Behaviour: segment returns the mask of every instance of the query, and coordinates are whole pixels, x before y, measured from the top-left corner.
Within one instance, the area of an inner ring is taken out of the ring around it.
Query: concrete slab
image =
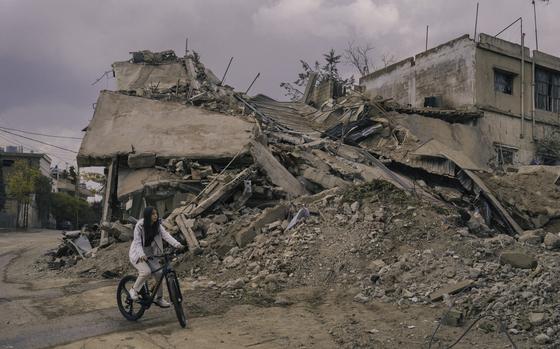
[[[187,106],[173,102],[162,102],[139,97],[134,97],[108,91],[102,91],[98,99],[96,109],[82,142],[78,156],[78,166],[101,166],[107,164],[113,156],[130,154],[133,148],[138,153],[153,153],[159,158],[185,157],[192,159],[222,159],[231,158],[248,146],[252,133],[254,123],[231,116],[215,113],[196,107]]]
[[[136,90],[138,94],[142,94],[144,88],[157,85],[159,89],[168,89],[176,85],[178,81],[184,85],[188,78],[186,70],[182,64],[178,62],[169,63],[157,65],[131,63],[127,62],[115,62],[112,66],[116,76],[118,90]]]
[[[181,177],[172,174],[166,171],[160,170],[153,168],[144,168],[135,170],[125,169],[121,169],[118,174],[117,197],[121,198],[126,195],[143,190],[145,185],[148,183],[161,182],[181,182]]]

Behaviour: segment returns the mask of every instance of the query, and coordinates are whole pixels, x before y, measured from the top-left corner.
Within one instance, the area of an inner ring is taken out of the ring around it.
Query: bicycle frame
[[[149,308],[153,302],[156,296],[158,290],[161,285],[164,278],[166,279],[167,286],[169,287],[169,280],[168,282],[169,275],[177,279],[175,272],[171,264],[169,259],[169,255],[166,254],[162,256],[152,256],[155,258],[164,258],[164,265],[156,270],[152,271],[152,274],[157,272],[161,270],[162,272],[161,276],[151,290],[147,287],[147,281],[144,285],[143,289],[145,288],[147,292],[147,298],[143,298],[138,301],[147,308]],[[178,289],[180,299],[182,299],[182,295],[179,287],[179,291]]]

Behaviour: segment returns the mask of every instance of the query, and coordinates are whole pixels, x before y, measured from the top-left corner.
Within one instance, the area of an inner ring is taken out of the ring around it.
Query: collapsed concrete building
[[[560,110],[560,58],[536,50],[532,52],[526,47],[481,33],[477,41],[465,35],[362,77],[359,83],[371,94],[392,98],[403,107],[402,112],[437,115],[444,115],[446,110],[461,110],[470,113],[452,121],[471,126],[484,142],[478,148],[465,152],[471,156],[483,152],[483,161],[499,165],[526,165],[536,161],[552,165],[556,161],[536,152],[536,142],[558,130]]]
[[[497,150],[499,165],[527,163],[534,158],[534,145],[530,139],[558,128],[549,118],[556,109],[532,111],[530,87],[518,78],[504,79],[505,70],[514,78],[519,58],[524,55],[527,78],[531,78],[531,57],[519,46],[482,34],[478,43],[464,36],[364,77],[359,81],[363,87],[342,92],[332,81],[318,81],[312,73],[302,101],[280,102],[263,95],[249,96],[221,83],[193,51],[180,58],[172,51],[156,53],[145,51],[134,52],[131,60],[112,64],[119,92],[102,91],[78,155],[78,166],[106,166],[107,182],[104,198],[103,220],[107,222],[139,216],[144,206],[156,206],[164,217],[167,228],[174,232],[181,231],[194,247],[207,228],[195,225],[197,217],[222,212],[231,216],[240,215],[243,207],[255,208],[278,207],[281,215],[295,214],[284,203],[329,189],[378,180],[387,181],[406,191],[463,207],[468,221],[476,213],[482,222],[482,230],[496,230],[515,235],[526,229],[540,228],[559,215],[560,210],[551,209],[546,216],[529,210],[521,212],[495,195],[482,178],[496,167]],[[232,233],[232,238],[240,247],[249,243],[259,231],[255,223]],[[555,67],[556,59],[534,51],[535,72]],[[521,104],[519,90],[522,83],[526,88],[524,108],[534,119],[515,114]],[[535,94],[539,108],[546,108],[548,100],[555,101],[555,95],[542,99],[540,92]],[[520,133],[520,125],[535,126]]]
[[[459,327],[464,319],[478,319],[492,313],[504,318],[511,335],[536,335],[541,343],[552,343],[559,330],[557,256],[560,246],[560,193],[557,184],[560,174],[559,166],[512,166],[495,161],[495,141],[509,144],[510,129],[480,128],[496,118],[509,116],[492,116],[490,107],[477,106],[475,96],[465,97],[458,89],[469,86],[472,95],[476,77],[473,60],[467,65],[462,58],[433,67],[430,74],[458,83],[440,93],[430,86],[423,92],[415,70],[422,67],[421,58],[395,76],[387,77],[408,63],[400,63],[362,79],[362,86],[342,91],[335,82],[310,77],[301,101],[280,102],[263,95],[248,96],[222,84],[193,51],[180,58],[172,52],[133,52],[131,60],[113,64],[118,91],[102,91],[78,155],[79,166],[105,166],[107,175],[101,230],[66,232],[61,247],[49,254],[49,268],[88,276],[114,278],[132,271],[126,251],[132,236],[133,223],[146,205],[157,206],[167,229],[190,248],[178,261],[177,271],[208,295],[243,301],[256,296],[263,305],[284,288],[317,287],[320,293],[332,288],[352,292],[351,302],[366,303],[378,300],[403,305],[429,305],[453,295],[454,309],[444,306],[452,318],[441,322]],[[474,57],[482,45],[464,37],[432,52],[475,45]],[[358,332],[352,319],[347,332],[353,341]],[[366,337],[362,347],[371,347],[371,337]],[[458,82],[465,73],[471,85]],[[385,86],[378,90],[367,81]],[[442,56],[458,57],[445,51]]]

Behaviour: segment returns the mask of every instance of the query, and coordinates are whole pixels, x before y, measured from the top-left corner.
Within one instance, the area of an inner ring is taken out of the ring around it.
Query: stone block
[[[532,269],[536,268],[538,264],[537,260],[533,257],[527,254],[522,252],[510,251],[504,251],[500,256],[500,264],[508,264],[515,268],[528,269]]]
[[[537,230],[532,230],[524,231],[519,238],[519,242],[524,242],[528,244],[534,245],[538,245],[542,243],[544,239],[545,234],[543,230],[541,229],[535,229]]]
[[[560,249],[560,238],[557,234],[551,233],[547,233],[545,237],[544,238],[544,243],[546,248],[552,250],[556,249]]]
[[[286,216],[288,209],[287,205],[281,204],[276,206],[265,209],[260,215],[252,224],[233,233],[236,242],[239,247],[243,247],[252,242],[255,237],[260,230],[267,225],[277,221],[282,221]]]

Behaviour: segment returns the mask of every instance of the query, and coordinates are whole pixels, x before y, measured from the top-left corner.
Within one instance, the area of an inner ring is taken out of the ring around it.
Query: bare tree
[[[368,43],[364,46],[356,45],[353,41],[348,43],[348,47],[344,51],[345,63],[350,65],[357,69],[361,77],[370,73],[374,68],[372,64],[373,60],[371,54],[375,47]]]
[[[386,67],[394,63],[396,59],[395,59],[394,55],[385,53],[385,54],[382,55],[381,59],[384,65],[384,67]]]

